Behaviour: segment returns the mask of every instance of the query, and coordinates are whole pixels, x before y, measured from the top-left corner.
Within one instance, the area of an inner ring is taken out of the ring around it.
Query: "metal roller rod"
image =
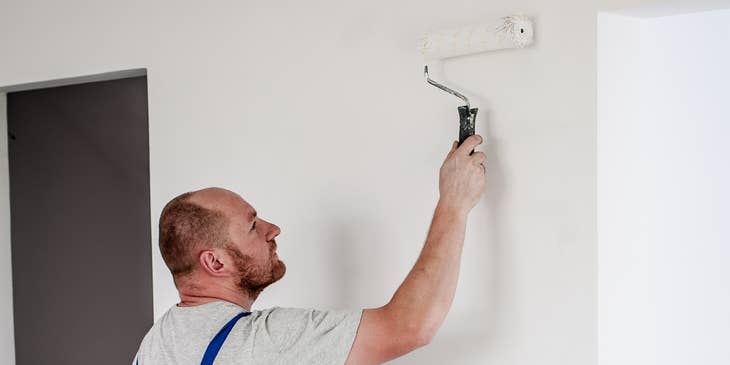
[[[437,82],[433,80],[429,77],[428,69],[428,65],[424,65],[424,75],[427,82],[432,85],[457,97],[463,100],[467,106],[467,110],[471,110],[470,103],[467,97],[460,93]]]

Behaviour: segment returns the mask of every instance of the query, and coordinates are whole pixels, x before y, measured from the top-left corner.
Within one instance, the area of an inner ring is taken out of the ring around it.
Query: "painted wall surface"
[[[351,3],[332,1],[286,2],[67,1],[40,1],[4,1],[0,13],[0,86],[137,68],[147,68],[150,100],[151,223],[155,228],[162,206],[177,193],[210,185],[225,186],[241,193],[267,219],[282,227],[278,253],[289,267],[285,278],[263,293],[254,308],[277,305],[328,308],[378,307],[388,301],[411,267],[422,246],[437,197],[438,169],[456,134],[458,100],[424,83],[417,43],[424,30],[466,24],[519,11],[536,18],[536,44],[531,49],[491,53],[448,61],[433,68],[433,77],[467,93],[480,109],[476,130],[488,137],[488,193],[469,218],[459,285],[450,315],[432,344],[393,363],[428,364],[592,364],[596,362],[595,63],[596,9],[601,6],[621,6],[639,1],[526,0],[508,3],[459,0],[446,2],[376,1]],[[178,299],[156,245],[153,251],[155,311],[157,318]]]
[[[633,14],[603,14],[598,20],[598,118],[597,147],[598,261],[599,271],[598,322],[599,364],[730,364],[730,349],[727,344],[730,333],[730,268],[727,264],[730,253],[730,192],[730,171],[727,164],[730,111],[727,107],[727,86],[730,82],[730,51],[724,46],[730,38],[730,9],[684,15],[651,17],[651,13]]]

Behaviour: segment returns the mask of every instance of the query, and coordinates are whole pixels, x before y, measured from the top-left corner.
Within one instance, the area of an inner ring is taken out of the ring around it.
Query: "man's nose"
[[[269,228],[267,234],[267,240],[269,241],[273,239],[281,233],[281,228],[276,225],[267,221],[265,221],[268,226],[269,224]]]

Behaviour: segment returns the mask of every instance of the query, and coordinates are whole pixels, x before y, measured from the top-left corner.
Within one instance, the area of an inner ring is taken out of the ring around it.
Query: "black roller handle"
[[[478,108],[473,108],[469,110],[467,105],[457,107],[458,110],[460,127],[459,128],[459,138],[458,143],[459,147],[469,136],[475,135],[475,122]],[[470,154],[474,152],[473,149]]]

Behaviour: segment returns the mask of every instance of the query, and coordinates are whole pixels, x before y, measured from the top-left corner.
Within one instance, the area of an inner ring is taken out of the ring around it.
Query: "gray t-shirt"
[[[318,310],[274,307],[269,309],[252,311],[250,315],[242,317],[232,329],[216,358],[214,365],[241,364],[344,364],[352,347],[362,314],[362,310],[346,311],[322,311]],[[172,307],[154,324],[143,339],[133,364],[139,359],[139,365],[200,364],[204,353],[211,340],[229,320],[245,310],[236,304],[223,301],[218,301],[192,307]]]

